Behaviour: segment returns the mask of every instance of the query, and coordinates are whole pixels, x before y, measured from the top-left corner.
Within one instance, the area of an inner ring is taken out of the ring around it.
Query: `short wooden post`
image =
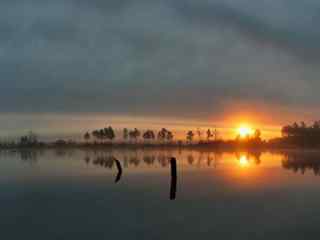
[[[114,158],[114,162],[115,161],[118,172],[115,180],[115,183],[119,182],[121,178],[122,174],[122,167],[120,161]]]

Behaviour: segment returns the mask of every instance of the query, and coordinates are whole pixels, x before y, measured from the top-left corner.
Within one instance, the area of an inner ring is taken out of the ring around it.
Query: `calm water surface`
[[[320,231],[320,152],[282,152],[274,153],[220,152],[181,150],[134,150],[94,151],[72,150],[48,150],[38,151],[0,152],[0,231],[1,239],[78,239],[256,239],[311,239],[319,236]],[[178,171],[176,197],[175,201],[169,200],[171,186],[170,161],[171,156],[177,157]],[[119,160],[124,170],[119,183],[114,183],[118,172],[113,156]]]

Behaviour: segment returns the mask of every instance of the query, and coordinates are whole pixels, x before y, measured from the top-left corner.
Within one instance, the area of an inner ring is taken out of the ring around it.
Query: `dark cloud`
[[[207,118],[214,113],[223,113],[231,103],[250,103],[254,106],[260,104],[290,108],[301,108],[314,107],[320,99],[317,93],[319,72],[319,49],[320,31],[314,23],[320,19],[318,11],[320,4],[315,1],[280,0],[275,2],[246,0],[153,1],[111,0],[49,1],[45,0],[19,1],[6,1],[0,2],[0,74],[1,78],[0,99],[0,112],[23,112],[27,113],[46,112],[58,113],[79,112],[93,112],[124,113],[144,115],[179,116]]]
[[[176,8],[189,23],[195,23],[208,26],[220,26],[229,27],[242,34],[243,34],[261,44],[269,45],[278,48],[280,48],[288,52],[288,54],[293,54],[300,58],[303,58],[303,61],[319,62],[319,56],[320,50],[318,43],[320,40],[320,31],[316,31],[310,26],[312,25],[320,20],[320,14],[318,13],[311,15],[312,22],[307,22],[311,25],[304,25],[303,28],[295,26],[283,26],[269,23],[263,19],[259,18],[256,12],[247,13],[228,5],[220,3],[221,1],[215,1],[203,3],[195,2],[186,3],[185,1],[178,1],[174,3]],[[288,9],[290,9],[293,3],[288,1]],[[302,7],[303,3],[301,4],[293,4],[297,7]],[[273,15],[271,11],[270,15]],[[292,19],[296,21],[298,19]]]

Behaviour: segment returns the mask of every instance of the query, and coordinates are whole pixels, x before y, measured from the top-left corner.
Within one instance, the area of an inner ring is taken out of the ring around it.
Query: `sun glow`
[[[250,126],[246,125],[241,125],[237,130],[237,132],[241,138],[245,138],[253,134],[254,132],[254,131]]]

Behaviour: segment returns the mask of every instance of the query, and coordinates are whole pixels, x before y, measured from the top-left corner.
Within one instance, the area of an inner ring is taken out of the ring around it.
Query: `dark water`
[[[0,152],[0,239],[126,239],[309,239],[318,237],[320,233],[320,179],[318,175],[320,167],[320,153],[315,152],[249,153],[218,153],[207,151],[149,150],[129,151],[57,151],[46,151]],[[170,170],[170,158],[173,156],[177,158],[177,179],[176,200],[170,200],[171,183]],[[123,172],[119,181],[115,183],[118,169],[113,157],[119,159]]]

